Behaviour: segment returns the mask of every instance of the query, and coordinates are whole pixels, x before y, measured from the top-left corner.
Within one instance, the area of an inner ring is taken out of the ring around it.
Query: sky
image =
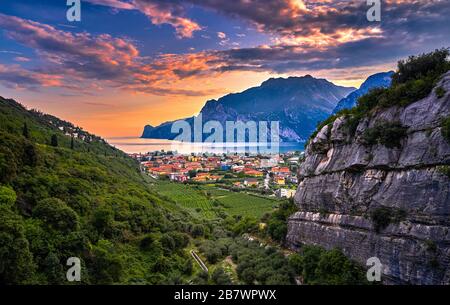
[[[81,0],[81,21],[69,22],[66,16],[68,8],[65,0],[0,0],[0,96],[13,98],[30,108],[38,109],[70,121],[89,131],[104,137],[139,136],[146,124],[157,125],[163,122],[191,116],[198,113],[207,100],[259,85],[268,78],[309,75],[330,80],[336,84],[357,87],[371,74],[395,69],[397,60],[450,45],[450,0],[381,0],[381,22],[368,22],[366,14],[370,7],[364,0]]]

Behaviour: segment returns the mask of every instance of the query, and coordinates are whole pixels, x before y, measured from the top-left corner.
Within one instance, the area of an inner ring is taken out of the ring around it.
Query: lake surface
[[[229,147],[224,145],[221,143],[183,143],[171,140],[153,139],[146,139],[131,137],[117,137],[115,138],[108,138],[106,139],[109,144],[127,153],[144,153],[156,151],[176,151],[182,154],[199,153],[203,153],[207,152],[212,153],[238,152],[242,153],[247,151],[251,148],[254,149],[258,148],[259,143],[237,143]],[[278,152],[283,153],[291,151],[304,151],[304,143],[280,143]]]

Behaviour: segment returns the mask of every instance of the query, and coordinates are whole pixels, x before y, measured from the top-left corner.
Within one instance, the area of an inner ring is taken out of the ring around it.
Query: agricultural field
[[[155,192],[190,210],[192,213],[209,218],[216,217],[213,202],[217,201],[225,212],[232,216],[250,216],[259,219],[266,213],[271,211],[280,204],[278,200],[269,198],[265,198],[242,192],[233,192],[215,187],[214,185],[196,186],[174,183],[167,181],[155,180],[153,186]]]
[[[212,207],[211,200],[209,200],[201,190],[198,190],[191,186],[182,184],[174,183],[168,181],[154,180],[154,184],[152,188],[155,192],[171,200],[177,204],[190,210],[193,214],[197,214],[199,216],[204,216],[208,218],[216,217],[214,211],[213,213]]]
[[[277,199],[266,198],[242,192],[234,192],[226,190],[219,189],[214,187],[205,187],[205,189],[213,200],[217,200],[225,210],[228,214],[233,215],[252,216],[259,219],[266,213],[271,211],[278,206],[279,202]]]

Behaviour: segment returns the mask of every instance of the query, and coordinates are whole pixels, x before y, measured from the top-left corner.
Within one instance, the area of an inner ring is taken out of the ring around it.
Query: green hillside
[[[80,257],[84,266],[83,283],[166,283],[174,273],[181,277],[190,272],[190,257],[182,249],[188,242],[193,220],[178,207],[168,211],[159,197],[149,191],[134,160],[107,144],[101,139],[54,117],[33,111],[28,111],[16,102],[0,98],[0,278],[0,283],[17,284],[29,283],[44,284],[67,283],[64,270],[68,257]],[[84,139],[73,139],[65,134],[75,132],[79,138],[81,133]]]

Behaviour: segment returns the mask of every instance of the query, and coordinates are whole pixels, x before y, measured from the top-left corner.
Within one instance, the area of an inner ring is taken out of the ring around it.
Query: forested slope
[[[189,273],[192,267],[189,257],[180,249],[187,245],[192,224],[187,214],[175,207],[168,212],[159,198],[149,191],[139,171],[138,165],[123,153],[108,145],[101,139],[57,118],[26,109],[14,101],[0,98],[0,283],[13,284],[33,283],[38,284],[68,283],[65,278],[66,260],[70,257],[81,257],[83,266],[82,283],[166,283],[174,273],[179,277]]]

